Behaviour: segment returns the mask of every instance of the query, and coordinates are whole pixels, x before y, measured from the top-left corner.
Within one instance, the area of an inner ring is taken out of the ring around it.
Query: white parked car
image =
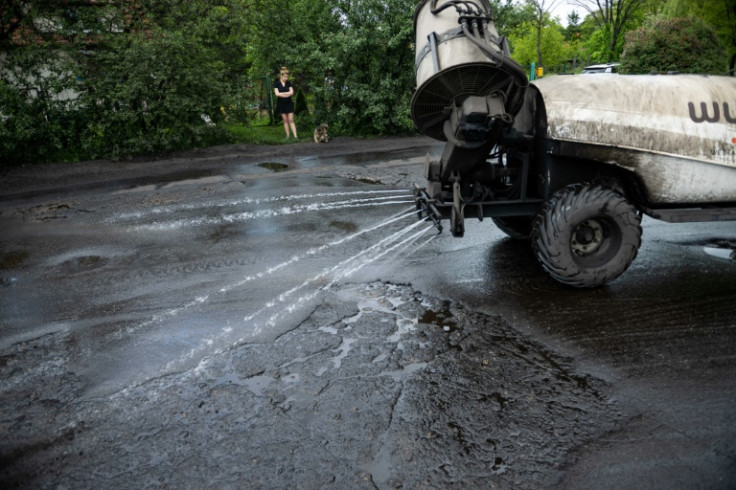
[[[614,62],[610,63],[591,65],[587,66],[583,69],[582,74],[589,74],[612,73],[617,73],[620,63]]]

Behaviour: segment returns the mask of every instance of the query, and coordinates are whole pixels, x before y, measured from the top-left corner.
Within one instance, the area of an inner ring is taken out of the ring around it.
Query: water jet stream
[[[118,214],[115,218],[109,218],[107,222],[115,222],[123,220],[135,219],[139,219],[149,215],[168,214],[182,211],[231,207],[249,204],[259,205],[267,203],[308,199],[321,199],[333,197],[358,196],[361,195],[384,195],[389,198],[393,195],[406,195],[406,190],[377,190],[373,191],[361,191],[304,194],[298,194],[257,199],[251,198],[243,198],[231,201],[218,203],[186,203],[154,207],[141,211]]]
[[[252,314],[245,317],[244,322],[250,321],[267,309],[271,308],[277,304],[284,302],[297,291],[315,282],[328,277],[332,277],[332,281],[317,291],[327,289],[333,285],[339,280],[355,272],[368,264],[377,260],[390,251],[404,244],[407,240],[414,239],[433,227],[427,227],[409,238],[396,244],[396,240],[407,234],[408,232],[426,222],[426,220],[416,222],[381,240],[377,243],[344,260],[336,265],[325,269],[313,277],[305,281],[301,284],[281,294],[276,300],[269,302],[262,308]],[[335,272],[357,261],[362,257],[375,251],[386,245],[391,245],[387,249],[373,257],[369,257],[361,262],[356,263],[352,269],[335,274]],[[275,325],[270,321],[266,323],[270,326]],[[293,312],[293,308],[290,306],[286,308]]]
[[[367,199],[343,201],[335,203],[321,203],[305,205],[294,205],[272,210],[265,210],[224,215],[219,217],[205,217],[194,219],[177,220],[165,223],[155,223],[135,226],[133,230],[159,231],[172,230],[191,226],[218,225],[224,223],[236,223],[256,219],[269,219],[289,215],[299,214],[304,212],[319,211],[340,210],[353,208],[408,204],[414,202],[413,200],[387,201],[376,202],[384,198]]]
[[[288,260],[259,273],[253,274],[237,282],[221,288],[217,293],[226,293],[251,281],[269,276],[278,271],[296,263],[305,258],[325,251],[332,247],[341,245],[350,241],[364,234],[372,232],[416,213],[411,206],[410,210],[403,210],[389,217],[378,224],[352,234],[339,240],[311,249],[300,255],[295,256]],[[212,295],[208,294],[196,298],[188,303],[177,308],[172,309],[153,317],[149,320],[138,325],[126,328],[125,333],[131,335],[140,330],[149,327],[174,316],[193,307],[206,303]]]
[[[298,291],[325,278],[330,278],[330,282],[298,298],[271,315],[262,326],[255,324],[247,337],[242,337],[231,343],[230,346],[236,346],[244,342],[248,338],[261,332],[263,326],[274,327],[280,318],[295,311],[311,301],[323,292],[330,289],[341,280],[353,274],[364,267],[380,259],[395,250],[403,248],[430,230],[434,229],[433,225],[428,225],[426,220],[415,222],[385,238],[368,248],[363,250],[334,266],[327,268],[296,286],[280,294],[275,300],[267,302],[263,307],[243,319],[244,324],[248,322],[281,303],[285,303],[293,295]],[[187,358],[191,358],[210,347],[216,340],[232,332],[232,327],[227,327],[218,334],[201,342],[199,346],[193,348],[186,354],[168,364],[167,369]],[[421,225],[425,227],[405,238],[403,237]],[[371,256],[371,252],[378,252]],[[386,221],[395,221],[396,218]],[[423,245],[432,240],[426,241]]]

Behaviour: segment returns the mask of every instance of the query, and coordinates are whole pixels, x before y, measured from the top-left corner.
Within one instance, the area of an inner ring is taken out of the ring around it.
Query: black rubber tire
[[[511,238],[515,239],[528,240],[530,237],[532,226],[534,220],[533,217],[523,216],[502,217],[501,218],[497,217],[491,219],[498,228]]]
[[[543,206],[533,222],[531,237],[532,249],[543,268],[556,280],[571,287],[586,288],[599,286],[620,276],[631,264],[637,255],[641,242],[641,213],[619,192],[599,184],[574,184],[557,191]]]

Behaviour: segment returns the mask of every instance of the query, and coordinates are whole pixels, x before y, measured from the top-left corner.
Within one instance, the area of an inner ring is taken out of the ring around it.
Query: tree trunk
[[[543,66],[543,63],[541,46],[542,26],[543,20],[544,19],[540,18],[537,27],[537,38],[536,42],[537,56],[537,66]]]

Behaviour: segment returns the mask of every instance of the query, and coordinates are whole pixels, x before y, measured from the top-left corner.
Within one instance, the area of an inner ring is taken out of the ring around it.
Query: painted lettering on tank
[[[736,117],[733,117],[730,115],[728,103],[724,102],[723,105],[723,112],[726,122],[731,123],[736,123]]]
[[[701,114],[700,116],[696,114],[695,105],[693,102],[688,102],[689,114],[691,119],[696,123],[700,123],[705,121],[715,123],[720,120],[720,113],[718,104],[715,102],[713,102],[713,116],[711,117],[708,112],[708,108],[705,102],[700,103]]]
[[[718,102],[712,102],[713,111],[711,116],[707,102],[700,102],[700,115],[696,111],[696,105],[692,102],[688,102],[689,115],[692,121],[696,123],[708,122],[711,123],[716,123],[720,122],[722,113],[726,122],[731,124],[736,123],[736,117],[731,115],[728,103],[723,102],[722,106],[723,110],[721,111]]]

